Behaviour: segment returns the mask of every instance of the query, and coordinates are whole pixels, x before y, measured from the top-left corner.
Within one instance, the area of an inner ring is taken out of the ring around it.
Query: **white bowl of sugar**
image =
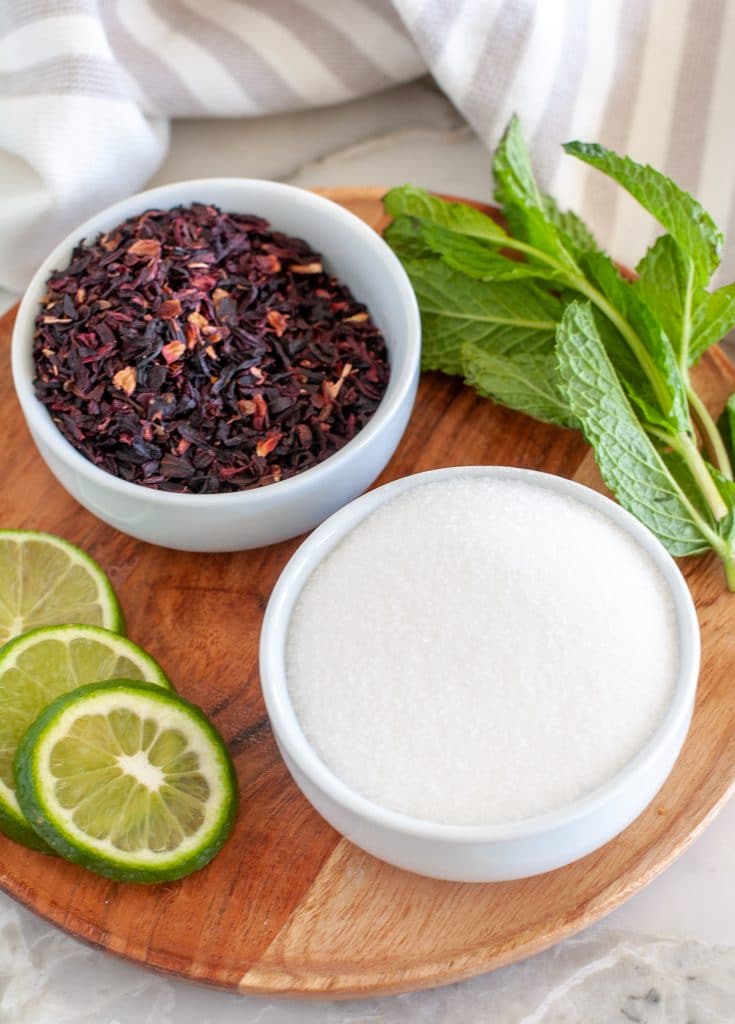
[[[645,809],[666,780],[683,745],[694,706],[700,654],[697,617],[689,591],[674,561],[650,532],[612,501],[585,487],[555,476],[507,467],[461,467],[409,476],[370,492],[333,515],[303,543],[284,570],[272,594],[263,623],[260,658],[263,693],[278,746],[298,786],[327,821],[358,846],[392,864],[428,876],[457,881],[502,881],[549,871],[590,853],[617,835]]]

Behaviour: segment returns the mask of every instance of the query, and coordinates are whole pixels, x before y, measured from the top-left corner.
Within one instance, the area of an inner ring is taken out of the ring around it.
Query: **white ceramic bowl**
[[[390,459],[406,427],[415,398],[420,364],[420,321],[415,297],[402,265],[375,231],[339,205],[305,190],[274,182],[252,179],[205,179],[172,184],[134,195],[102,211],[69,234],[41,265],[26,291],[16,320],[12,345],[12,365],[15,388],[31,435],[42,457],[61,484],[83,506],[110,525],[139,539],[168,547],[196,551],[225,551],[251,548],[273,543],[309,530],[369,486]],[[212,495],[184,495],[150,489],[120,479],[94,466],[65,439],[33,392],[32,340],[34,319],[50,273],[66,264],[75,244],[82,238],[91,239],[127,218],[152,207],[166,208],[195,201],[215,204],[227,212],[255,213],[269,220],[273,228],[304,239],[324,257],[325,265],[349,286],[356,298],[365,304],[385,337],[392,371],[386,394],[368,425],[338,453],[295,477],[254,490]]]
[[[556,476],[507,467],[461,467],[423,473],[397,480],[368,493],[337,512],[302,544],[284,569],[272,593],[263,622],[260,646],[260,673],[265,702],[277,743],[291,774],[306,797],[332,826],[364,850],[398,867],[437,878],[472,882],[513,880],[558,868],[595,850],[619,833],[643,811],[667,778],[684,742],[694,705],[700,658],[699,627],[690,592],[674,561],[651,533],[618,505],[590,489]],[[285,668],[285,645],[291,612],[302,587],[321,560],[375,508],[405,490],[450,475],[469,475],[524,480],[557,493],[567,494],[604,514],[633,538],[660,569],[671,593],[675,608],[680,648],[680,670],[669,710],[649,741],[620,772],[592,793],[559,810],[522,821],[492,826],[459,826],[422,821],[372,803],[332,773],[306,739],[289,698]]]

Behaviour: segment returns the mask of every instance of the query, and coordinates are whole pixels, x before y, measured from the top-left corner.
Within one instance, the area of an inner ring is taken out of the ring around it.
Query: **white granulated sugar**
[[[294,608],[287,645],[287,677],[294,708],[308,738],[327,765],[352,788],[381,805],[428,821],[460,824],[502,823],[530,817],[565,805],[600,786],[632,758],[660,722],[673,694],[679,656],[673,603],[662,575],[642,549],[610,520],[579,502],[532,484],[468,476],[416,486],[376,510],[339,544],[307,581]]]

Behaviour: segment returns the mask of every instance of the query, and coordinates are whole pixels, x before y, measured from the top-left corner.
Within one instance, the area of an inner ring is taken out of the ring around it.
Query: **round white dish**
[[[332,201],[299,188],[266,180],[217,178],[180,182],[139,193],[105,209],[69,234],[51,253],[36,272],[21,302],[13,333],[12,366],[15,389],[30,433],[43,459],[65,489],[94,515],[121,531],[148,542],[182,550],[217,552],[252,548],[274,543],[307,531],[364,490],[376,478],[391,457],[405,429],[415,400],[420,363],[420,319],[415,297],[403,267],[381,237],[353,214]],[[304,239],[324,257],[325,266],[347,284],[357,299],[365,304],[386,339],[391,365],[390,383],[379,407],[365,428],[346,446],[320,464],[286,480],[252,490],[214,495],[187,495],[155,490],[122,480],[94,466],[65,439],[33,392],[32,342],[35,319],[49,274],[65,264],[80,238],[92,239],[129,217],[153,207],[165,208],[196,201],[213,204],[228,212],[252,212],[269,220],[273,228]]]
[[[337,512],[303,543],[284,569],[272,593],[263,622],[260,646],[260,668],[263,693],[276,741],[294,780],[308,799],[331,825],[361,848],[398,867],[440,879],[475,882],[505,881],[553,870],[596,850],[628,826],[646,807],[666,780],[683,745],[693,712],[700,657],[699,629],[694,604],[680,571],[658,540],[641,524],[614,502],[590,489],[559,477],[508,467],[459,467],[428,472],[400,479],[368,493]],[[285,647],[291,613],[302,587],[321,560],[360,522],[378,506],[407,489],[448,476],[478,475],[525,481],[574,498],[599,511],[624,530],[652,560],[661,573],[673,600],[679,646],[679,671],[670,705],[650,739],[623,769],[590,794],[556,811],[503,825],[472,826],[440,824],[417,819],[375,804],[350,788],[325,765],[304,734],[290,700],[285,669]]]

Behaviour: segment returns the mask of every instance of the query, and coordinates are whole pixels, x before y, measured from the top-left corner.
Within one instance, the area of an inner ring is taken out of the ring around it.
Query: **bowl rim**
[[[419,372],[421,327],[417,300],[405,269],[380,234],[346,208],[324,196],[301,187],[261,178],[213,177],[179,181],[138,192],[105,207],[68,233],[41,263],[22,296],[14,326],[11,345],[11,365],[15,391],[29,428],[55,455],[85,479],[123,497],[146,500],[153,505],[174,510],[192,507],[224,510],[247,500],[253,511],[284,501],[297,500],[302,492],[326,483],[353,458],[358,456],[397,417],[411,396]],[[257,214],[258,194],[273,193],[295,205],[310,208],[329,218],[338,230],[349,233],[375,256],[376,270],[393,279],[405,327],[401,340],[402,354],[400,367],[390,358],[391,373],[386,391],[366,426],[342,447],[321,462],[286,479],[261,487],[214,494],[192,494],[166,491],[127,481],[93,464],[67,440],[53,422],[48,410],[35,396],[28,361],[34,321],[47,278],[78,241],[112,227],[121,220],[156,205],[164,206],[206,200],[206,190],[216,188],[243,190],[253,195],[253,213]],[[192,193],[203,191],[201,199],[194,198]]]
[[[584,485],[553,474],[508,466],[458,466],[427,471],[394,480],[353,500],[326,520],[303,542],[285,566],[271,594],[263,620],[260,643],[260,673],[263,696],[277,742],[310,782],[335,802],[363,820],[396,833],[454,844],[520,840],[581,823],[623,794],[635,780],[645,774],[661,750],[686,734],[695,701],[700,663],[700,632],[695,606],[688,587],[676,563],[655,536],[633,516],[608,497]],[[441,479],[463,476],[518,480],[575,498],[603,514],[637,542],[661,571],[673,599],[680,643],[680,663],[672,699],[667,711],[644,745],[617,773],[589,793],[560,808],[520,820],[498,824],[470,825],[451,824],[419,819],[376,803],[351,788],[324,763],[304,734],[289,696],[285,667],[285,642],[291,613],[304,584],[321,560],[356,526],[376,508],[406,490]]]

